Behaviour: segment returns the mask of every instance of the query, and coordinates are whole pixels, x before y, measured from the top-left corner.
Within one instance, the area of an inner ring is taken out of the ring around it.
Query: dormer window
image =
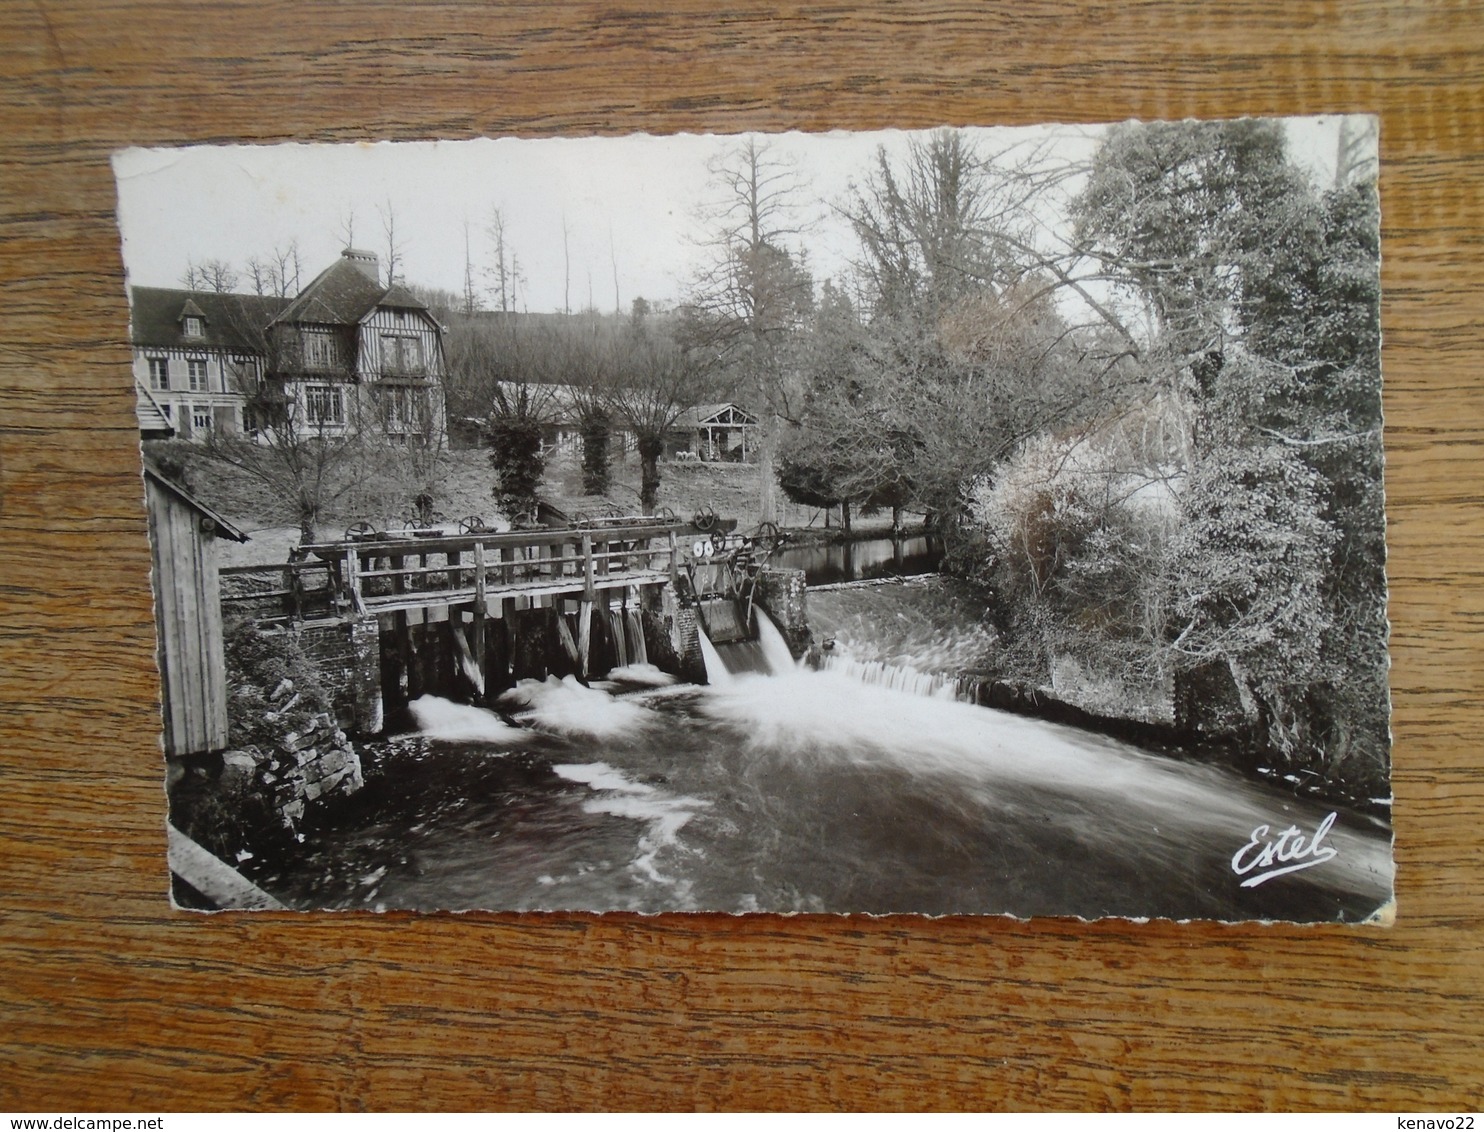
[[[183,335],[188,338],[199,338],[204,336],[204,325],[202,317],[188,315],[183,318]]]
[[[305,366],[311,369],[333,369],[340,368],[342,364],[342,353],[339,340],[334,334],[326,331],[311,330],[304,332],[303,341]]]

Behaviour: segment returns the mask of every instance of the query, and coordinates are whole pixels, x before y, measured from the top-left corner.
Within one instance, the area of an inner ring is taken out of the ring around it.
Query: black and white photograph
[[[810,913],[1389,923],[1393,910],[1377,120],[1356,116],[914,130],[129,149],[114,155],[134,376],[153,573],[171,900],[178,909]]]

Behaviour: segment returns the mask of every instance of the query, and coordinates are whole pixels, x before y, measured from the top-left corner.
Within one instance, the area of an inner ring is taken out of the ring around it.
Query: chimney
[[[368,278],[374,282],[380,282],[378,256],[376,252],[347,248],[342,253],[342,258],[350,263]]]

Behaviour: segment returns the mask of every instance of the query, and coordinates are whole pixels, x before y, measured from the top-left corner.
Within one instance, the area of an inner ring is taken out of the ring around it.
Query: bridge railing
[[[683,523],[649,523],[601,528],[383,538],[302,546],[291,563],[259,567],[231,567],[221,573],[270,576],[280,570],[283,583],[277,590],[260,590],[237,599],[284,597],[292,615],[299,616],[328,599],[333,611],[385,612],[444,604],[482,603],[493,598],[558,594],[593,601],[601,590],[674,581],[680,567],[679,533]]]

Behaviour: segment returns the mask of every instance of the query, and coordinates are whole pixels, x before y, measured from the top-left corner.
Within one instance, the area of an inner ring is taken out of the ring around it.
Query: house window
[[[188,372],[188,386],[191,391],[207,391],[208,387],[207,376],[207,364],[205,358],[193,358],[187,360]]]
[[[169,378],[168,359],[164,357],[148,357],[148,363],[151,389],[158,391],[166,391],[170,389]]]
[[[318,427],[344,425],[344,404],[341,390],[333,386],[317,385],[310,385],[305,387],[305,395],[308,421],[310,425]]]
[[[429,425],[428,400],[426,390],[414,388],[393,386],[376,389],[383,431],[389,439],[400,441],[410,434],[426,435]]]
[[[400,374],[410,374],[421,373],[423,369],[423,353],[421,339],[416,337],[387,335],[383,335],[381,339],[382,363],[384,372]]]
[[[196,404],[191,406],[191,425],[193,434],[205,434],[211,430],[213,420],[212,407],[208,405]]]
[[[231,359],[229,368],[230,382],[224,386],[229,390],[234,388],[242,392],[250,392],[255,384],[255,369],[252,358],[245,356],[235,356]]]
[[[306,331],[304,335],[304,359],[307,368],[324,369],[338,368],[341,364],[341,354],[340,345],[334,334],[323,331]]]
[[[199,338],[203,336],[204,331],[202,318],[195,316],[185,316],[183,321],[184,323],[183,333],[186,338]]]

